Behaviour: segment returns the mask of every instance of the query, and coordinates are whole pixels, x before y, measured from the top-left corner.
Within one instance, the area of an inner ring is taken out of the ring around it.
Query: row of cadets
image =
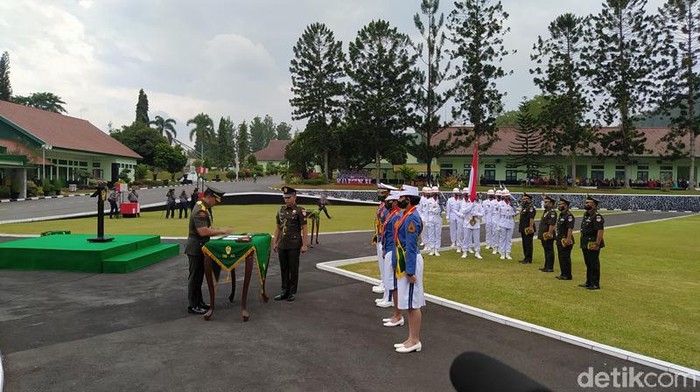
[[[462,224],[462,219],[458,214],[461,207],[462,200],[459,188],[455,188],[452,190],[453,196],[447,200],[446,207],[446,217],[448,221],[450,237],[451,247],[461,247],[462,233],[463,229]]]
[[[394,310],[393,315],[382,320],[384,326],[389,327],[394,327],[404,325],[404,319],[398,307],[397,292],[396,288],[397,282],[395,271],[396,268],[394,255],[395,247],[395,234],[396,224],[400,218],[402,210],[398,207],[399,191],[391,191],[389,195],[385,200],[385,206],[388,212],[383,224],[382,244],[384,253],[384,265],[383,270],[385,273],[383,277],[383,281],[385,289],[385,295],[382,301],[378,302],[377,306],[384,307],[393,306]]]
[[[497,245],[496,218],[497,217],[496,210],[496,206],[500,200],[500,196],[496,197],[495,191],[492,189],[487,190],[487,199],[483,201],[482,205],[484,214],[485,234],[485,238],[486,244],[485,249],[497,249],[498,243]]]
[[[420,340],[420,332],[422,320],[421,308],[425,305],[423,286],[423,259],[418,246],[419,238],[423,228],[423,221],[417,209],[420,199],[417,188],[405,184],[399,195],[398,207],[405,209],[395,224],[394,238],[395,246],[394,257],[396,268],[398,310],[406,310],[408,314],[409,336],[403,342],[394,344],[395,352],[406,353],[423,350]]]
[[[504,189],[501,194],[501,201],[497,203],[498,224],[497,232],[498,234],[498,247],[497,252],[501,254],[500,260],[511,259],[511,246],[513,231],[515,224],[514,219],[516,212],[511,203],[510,190]],[[496,250],[492,253],[496,255]]]
[[[463,225],[462,254],[461,258],[466,258],[468,253],[473,253],[477,259],[482,259],[480,252],[480,237],[481,219],[483,216],[483,212],[482,205],[477,200],[473,201],[469,200],[469,193],[467,189],[467,192],[461,206],[460,213],[463,219]]]
[[[424,218],[427,234],[425,241],[427,250],[429,250],[429,255],[436,256],[440,256],[438,250],[441,245],[441,236],[443,219],[442,218],[442,206],[440,205],[439,198],[440,193],[438,186],[433,186],[430,190],[429,196],[426,196],[426,201],[423,210],[424,215],[420,215]]]
[[[397,188],[379,182],[377,193],[379,201],[379,205],[375,215],[374,224],[375,232],[370,244],[376,245],[378,265],[381,279],[379,285],[372,287],[372,291],[379,294],[385,293],[385,290],[383,282],[384,273],[383,269],[384,261],[382,246],[382,233],[383,229],[382,226],[385,218],[388,212],[384,205],[384,201],[389,194],[391,190],[397,190]],[[377,303],[384,300],[384,298],[377,300]]]

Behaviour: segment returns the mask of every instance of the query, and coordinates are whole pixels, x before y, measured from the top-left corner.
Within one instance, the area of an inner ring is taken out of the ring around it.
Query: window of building
[[[93,162],[92,167],[95,168],[100,168],[101,166],[99,162]]]
[[[660,166],[660,170],[659,174],[660,180],[665,181],[674,179],[673,178],[673,166]]]
[[[517,179],[517,175],[518,171],[516,170],[506,170],[506,181],[516,181]]]
[[[488,169],[495,169],[496,167],[496,165],[494,164],[485,164],[484,167]]]
[[[637,168],[637,180],[645,181],[649,179],[649,176],[648,165],[638,165]]]
[[[590,178],[594,179],[598,179],[600,180],[604,179],[604,165],[602,164],[592,164],[591,167],[591,173]]]
[[[484,178],[488,180],[495,180],[495,175],[496,171],[493,169],[486,169],[484,172]]]
[[[615,178],[618,179],[624,179],[625,177],[625,165],[616,165],[615,168]]]
[[[506,164],[506,168],[515,169],[516,169],[520,166],[516,164]]]
[[[454,166],[450,163],[444,163],[440,165],[440,168],[443,169],[449,169],[453,167]]]

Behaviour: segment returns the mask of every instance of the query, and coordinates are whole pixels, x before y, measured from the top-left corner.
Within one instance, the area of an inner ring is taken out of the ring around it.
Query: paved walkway
[[[388,385],[403,391],[452,391],[449,376],[450,362],[463,351],[480,351],[506,363],[556,391],[577,390],[577,376],[591,367],[597,372],[633,366],[637,370],[656,371],[637,364],[431,304],[424,310],[423,352],[406,355],[395,354],[391,344],[404,340],[408,328],[383,328],[379,320],[390,312],[373,306],[375,296],[367,284],[316,269],[315,263],[371,255],[374,249],[368,243],[369,233],[321,235],[321,242],[302,257],[300,289],[295,303],[272,301],[264,304],[253,294],[250,302],[251,321],[242,323],[237,302],[221,304],[229,291],[225,285],[218,295],[220,306],[212,322],[186,313],[187,258],[179,256],[144,269],[122,275],[32,271],[0,271],[0,349],[4,356],[6,391],[190,391],[384,391]],[[680,214],[615,214],[606,219],[608,226]],[[280,283],[277,257],[272,257],[267,289],[275,295]],[[256,294],[259,287],[254,281],[250,292]]]

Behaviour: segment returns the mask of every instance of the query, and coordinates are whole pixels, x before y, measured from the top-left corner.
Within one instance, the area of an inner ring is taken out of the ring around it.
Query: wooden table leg
[[[215,294],[213,278],[212,267],[212,259],[205,255],[204,260],[204,272],[210,296],[210,308],[204,315],[204,319],[208,321],[213,315],[215,307]]]
[[[241,309],[243,321],[246,322],[248,321],[250,316],[247,307],[247,296],[253,268],[253,263],[255,260],[255,256],[252,254],[246,258],[245,263],[245,272],[241,303]]]

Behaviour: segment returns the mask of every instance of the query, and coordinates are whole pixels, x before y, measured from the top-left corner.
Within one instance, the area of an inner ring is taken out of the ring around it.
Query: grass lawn
[[[662,222],[647,223],[605,230],[606,246],[601,253],[601,291],[589,291],[577,286],[585,280],[585,267],[579,247],[572,252],[574,281],[560,281],[553,278],[559,271],[557,262],[556,273],[542,273],[537,269],[543,265],[543,253],[539,242],[535,242],[534,265],[521,265],[514,261],[523,257],[520,242],[513,245],[513,261],[502,261],[484,251],[484,260],[458,258],[455,252],[442,252],[441,258],[426,256],[424,285],[428,293],[603,343],[665,360],[695,369],[700,369],[700,255],[698,247],[700,216],[694,216]],[[345,269],[377,278],[376,261],[345,266]]]
[[[274,233],[275,225],[275,215],[281,206],[269,205],[230,206],[225,205],[214,207],[214,226],[229,226],[237,232],[261,232]],[[121,234],[156,234],[169,237],[187,237],[189,220],[183,219],[164,219],[164,212],[155,211],[153,212],[142,212],[140,218],[132,218],[110,219],[105,216],[105,233],[114,235]],[[320,232],[328,232],[371,229],[376,206],[337,206],[329,205],[328,209],[332,219],[328,219],[322,214],[320,226]],[[46,231],[59,230],[68,230],[75,234],[80,233],[94,233],[96,229],[96,217],[37,222],[5,224],[0,225],[0,233],[7,234],[39,234]],[[301,205],[308,209],[315,209],[318,207]]]

